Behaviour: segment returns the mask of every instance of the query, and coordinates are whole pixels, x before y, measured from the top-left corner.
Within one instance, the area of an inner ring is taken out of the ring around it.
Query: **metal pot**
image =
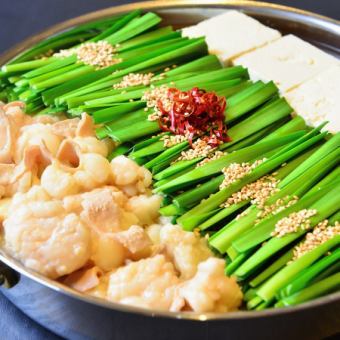
[[[74,339],[134,339],[138,337],[142,339],[210,339],[225,336],[232,339],[319,339],[340,332],[340,293],[335,293],[295,307],[272,309],[256,312],[241,311],[225,314],[210,313],[204,314],[185,312],[174,313],[141,309],[109,302],[79,293],[55,281],[46,278],[28,269],[7,254],[5,250],[0,248],[0,281],[3,285],[1,291],[21,310],[40,324],[61,336]],[[0,65],[37,42],[56,33],[82,23],[116,14],[127,12],[136,8],[141,8],[146,11],[151,10],[160,14],[164,19],[164,24],[171,24],[177,28],[194,24],[203,19],[216,15],[226,9],[238,9],[270,26],[279,30],[283,33],[293,33],[336,56],[340,57],[340,27],[337,21],[307,12],[283,6],[251,1],[199,1],[176,1],[146,2],[110,8],[88,14],[57,25],[19,44],[0,57]]]

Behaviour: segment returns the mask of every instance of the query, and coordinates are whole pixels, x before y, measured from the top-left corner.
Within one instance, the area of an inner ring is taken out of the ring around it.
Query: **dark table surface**
[[[122,1],[104,0],[0,0],[0,53],[27,37],[36,33],[52,25],[70,18],[95,10],[117,5],[135,2],[127,0]],[[49,339],[53,340],[59,338],[41,327],[27,317],[13,305],[0,293],[0,338],[4,340],[32,340]],[[277,0],[272,2],[295,7],[311,11],[340,20],[340,0]]]

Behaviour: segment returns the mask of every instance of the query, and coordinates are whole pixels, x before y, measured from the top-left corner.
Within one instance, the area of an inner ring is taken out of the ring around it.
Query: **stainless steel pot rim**
[[[303,310],[310,309],[336,302],[340,302],[340,291],[296,306],[273,309],[269,309],[261,311],[241,311],[226,313],[210,313],[182,312],[169,312],[158,310],[149,310],[137,307],[111,302],[85,294],[76,291],[54,280],[49,279],[42,275],[27,268],[21,263],[9,255],[4,249],[0,248],[0,261],[1,261],[19,273],[53,290],[81,301],[109,309],[118,311],[143,315],[153,317],[161,317],[200,321],[226,320],[232,320],[254,318],[270,317],[292,313],[297,313]],[[149,1],[138,3],[138,8],[145,10],[157,10],[173,8],[188,8],[197,6],[215,8],[224,7],[236,9],[244,9],[255,10],[259,13],[265,11],[270,11],[271,15],[282,16],[283,12],[292,16],[299,16],[307,18],[314,24],[324,27],[340,35],[339,21],[307,11],[285,6],[261,2],[229,0],[187,0],[183,1],[179,0],[166,0],[164,1]],[[117,6],[93,12],[65,21],[29,38],[18,44],[0,56],[0,66],[9,60],[37,42],[61,31],[66,30],[76,25],[103,17],[130,11],[136,8],[136,4],[132,4]]]
[[[162,0],[157,1],[148,1],[137,3],[133,3],[119,6],[115,6],[85,14],[65,21],[55,25],[45,30],[22,41],[4,53],[0,55],[0,66],[29,47],[38,42],[48,37],[77,25],[94,20],[100,17],[106,17],[114,14],[118,14],[130,11],[139,8],[143,10],[158,10],[160,9],[198,7],[217,8],[226,7],[234,9],[245,9],[257,11],[259,13],[265,11],[269,12],[274,16],[279,16],[283,13],[293,17],[308,19],[312,24],[324,27],[337,34],[340,34],[340,21],[308,11],[287,6],[257,1],[227,0]]]
[[[138,307],[120,304],[91,296],[72,289],[57,281],[48,278],[26,267],[21,263],[7,254],[4,250],[0,248],[0,261],[1,261],[19,273],[41,284],[58,292],[84,302],[93,304],[102,307],[123,312],[133,313],[153,317],[160,317],[182,319],[199,321],[218,320],[222,319],[231,320],[268,317],[278,315],[283,315],[287,313],[295,313],[308,308],[316,308],[319,306],[338,301],[340,302],[340,292],[334,293],[297,306],[274,309],[269,309],[261,311],[241,311],[225,313],[207,313],[185,312],[170,312],[159,310],[150,310]]]

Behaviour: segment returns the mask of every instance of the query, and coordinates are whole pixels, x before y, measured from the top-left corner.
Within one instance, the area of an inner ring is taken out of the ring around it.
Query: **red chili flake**
[[[175,88],[169,88],[166,100],[158,100],[157,107],[160,114],[159,119],[160,128],[164,131],[169,131],[175,134],[187,136],[191,145],[194,137],[203,136],[207,143],[213,147],[215,147],[224,142],[231,141],[227,135],[227,128],[225,124],[225,119],[224,112],[227,104],[225,97],[218,96],[213,92],[207,92],[196,87],[188,91],[181,91]]]

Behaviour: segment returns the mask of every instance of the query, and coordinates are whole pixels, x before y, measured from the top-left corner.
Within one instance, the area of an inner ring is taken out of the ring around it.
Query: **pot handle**
[[[19,281],[20,277],[19,273],[14,270],[1,261],[0,262],[0,286],[4,288],[11,288],[15,286]]]

